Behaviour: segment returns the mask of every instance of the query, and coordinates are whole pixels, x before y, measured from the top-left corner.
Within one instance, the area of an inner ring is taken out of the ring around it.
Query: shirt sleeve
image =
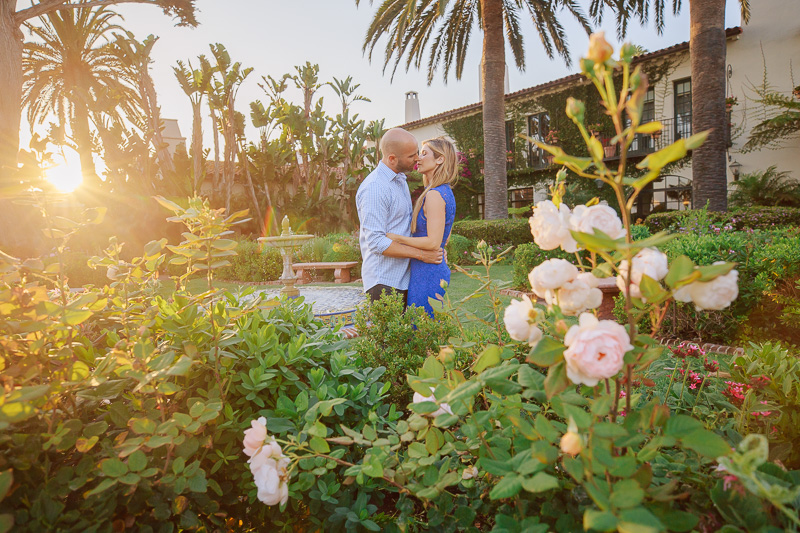
[[[380,187],[373,183],[360,191],[356,199],[357,209],[362,230],[368,250],[377,254],[381,254],[394,242],[386,236],[386,225],[389,218],[388,199],[386,194],[381,194]]]

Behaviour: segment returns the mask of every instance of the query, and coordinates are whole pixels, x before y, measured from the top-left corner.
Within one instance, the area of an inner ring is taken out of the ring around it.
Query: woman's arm
[[[445,203],[441,195],[438,191],[430,190],[426,196],[423,208],[424,213],[427,220],[427,235],[420,237],[408,237],[387,233],[387,237],[396,242],[424,250],[436,250],[441,248],[445,225]]]

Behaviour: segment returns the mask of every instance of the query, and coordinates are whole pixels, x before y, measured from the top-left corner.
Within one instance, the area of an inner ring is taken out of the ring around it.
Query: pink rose
[[[266,417],[261,417],[256,420],[251,420],[251,428],[244,431],[245,437],[243,443],[245,454],[251,457],[260,449],[267,437],[266,421]]]
[[[565,337],[565,344],[568,348],[564,352],[567,368],[567,375],[573,383],[594,386],[602,379],[611,378],[617,375],[624,365],[624,356],[627,351],[633,349],[627,332],[624,327],[611,320],[604,320],[600,321],[592,314],[584,313],[579,316],[579,324],[571,327]]]
[[[532,270],[529,274],[529,279],[533,292],[541,298],[545,298],[547,290],[557,289],[578,277],[579,271],[573,264],[566,260],[562,259],[550,259],[543,262]]]
[[[598,229],[613,239],[618,239],[624,237],[626,233],[621,220],[614,209],[605,204],[597,204],[589,207],[582,205],[576,206],[570,219],[570,225],[572,230],[583,233],[594,234],[594,229]]]

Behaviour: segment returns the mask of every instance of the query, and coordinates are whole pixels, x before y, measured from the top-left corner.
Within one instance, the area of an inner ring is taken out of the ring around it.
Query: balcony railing
[[[677,139],[691,137],[691,117],[682,117],[678,122],[674,118],[661,119],[662,131],[651,134],[637,134],[628,150],[628,158],[642,157],[659,150],[673,143]],[[545,169],[552,165],[552,156],[543,150],[531,145],[528,154],[528,167],[535,170]],[[612,132],[600,132],[599,137],[603,146],[605,159],[610,160],[619,159],[619,146],[609,143],[616,133]]]

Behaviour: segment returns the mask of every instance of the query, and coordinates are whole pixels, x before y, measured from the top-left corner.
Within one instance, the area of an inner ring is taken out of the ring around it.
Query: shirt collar
[[[380,174],[385,177],[390,181],[399,178],[403,181],[407,181],[407,176],[403,173],[396,173],[381,161],[380,160],[378,167]]]

